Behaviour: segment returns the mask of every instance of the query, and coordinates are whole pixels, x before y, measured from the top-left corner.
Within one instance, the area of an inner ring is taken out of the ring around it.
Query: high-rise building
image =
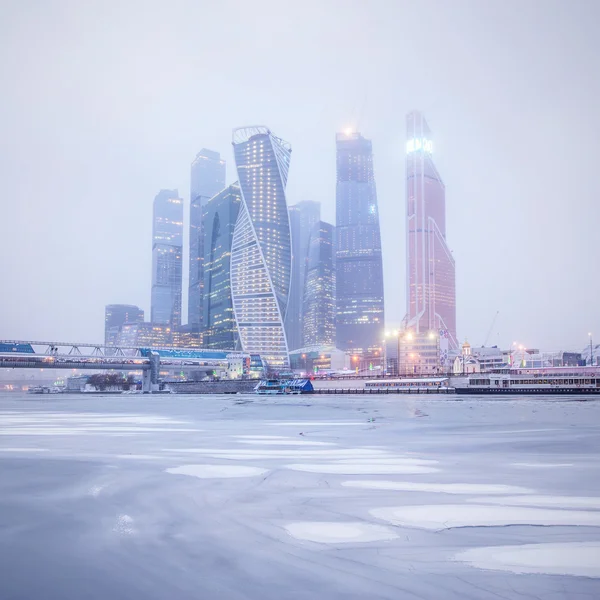
[[[154,200],[153,213],[152,278],[151,309],[151,322],[155,324],[168,325],[172,327],[178,327],[181,323],[182,283],[182,250],[183,228],[183,201],[179,196],[177,190],[161,190]]]
[[[457,349],[456,322],[455,262],[446,240],[445,197],[445,186],[433,162],[433,144],[431,132],[423,116],[417,111],[407,114],[406,177],[407,221],[407,303],[406,328],[418,335],[433,332],[444,340],[448,340],[450,348]]]
[[[289,349],[293,350],[301,347],[303,343],[303,303],[308,255],[309,238],[314,227],[320,220],[320,203],[312,201],[303,201],[289,207],[289,212],[292,246],[292,267],[289,304],[286,319],[286,331]]]
[[[234,153],[242,199],[232,241],[231,272],[232,299],[242,350],[252,354],[260,354],[267,366],[275,369],[289,366],[288,346],[284,324],[289,299],[291,268],[291,247],[289,218],[285,192],[292,146],[283,140],[274,136],[266,126],[255,126],[234,130],[233,137]]]
[[[119,304],[111,304],[105,306],[105,345],[110,346],[115,345],[121,326],[127,323],[144,322],[144,311],[135,305]]]
[[[170,326],[166,325],[147,322],[138,322],[134,323],[126,323],[122,326],[117,339],[118,341],[117,345],[123,346],[142,347],[168,347],[172,345],[172,331]]]
[[[378,207],[373,165],[372,144],[358,132],[337,133],[336,239],[336,345],[341,349],[366,354],[381,346],[384,324],[384,299],[382,259]]]
[[[313,227],[310,237],[307,259],[305,284],[303,298],[303,346],[335,346],[335,266],[334,261],[335,255],[333,246],[334,240],[334,225],[321,221]]]
[[[203,208],[210,199],[225,187],[226,164],[218,152],[202,149],[191,164],[190,204],[189,267],[188,316],[188,324],[200,328],[204,325],[202,313],[203,307],[203,254],[204,244],[203,240],[202,219]]]
[[[231,254],[232,240],[241,202],[240,185],[236,182],[223,190],[211,199],[204,207],[204,258],[203,309],[204,319],[203,342],[205,347],[217,349],[235,349],[238,342],[237,327],[234,315],[231,294]]]

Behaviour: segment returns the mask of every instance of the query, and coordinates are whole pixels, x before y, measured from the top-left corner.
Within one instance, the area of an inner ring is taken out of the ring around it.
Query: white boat
[[[600,368],[592,367],[548,367],[544,368],[531,368],[503,369],[488,373],[471,374],[463,385],[457,384],[455,388],[457,394],[482,394],[553,395],[579,395],[600,394]]]

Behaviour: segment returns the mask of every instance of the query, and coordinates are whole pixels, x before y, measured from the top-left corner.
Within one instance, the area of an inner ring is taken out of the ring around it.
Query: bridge
[[[208,372],[217,369],[230,369],[233,363],[241,368],[244,363],[249,363],[249,355],[234,351],[190,348],[151,348],[120,346],[107,346],[102,344],[66,342],[27,341],[16,340],[0,340],[0,368],[70,369],[91,370],[110,370],[142,371],[142,390],[147,394],[157,387],[160,368],[190,369]]]

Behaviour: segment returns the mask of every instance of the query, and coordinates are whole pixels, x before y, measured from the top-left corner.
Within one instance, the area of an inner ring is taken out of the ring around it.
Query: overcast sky
[[[0,0],[0,175],[1,189],[0,338],[102,341],[105,303],[133,303],[150,312],[152,200],[160,188],[178,188],[186,203],[187,239],[190,161],[202,147],[217,150],[227,159],[227,182],[235,181],[230,134],[234,127],[262,123],[293,145],[287,201],[320,200],[324,219],[335,221],[335,132],[350,126],[372,139],[383,242],[387,326],[397,325],[405,313],[405,113],[414,108],[422,110],[435,136],[435,161],[447,188],[447,239],[456,259],[458,335],[476,345],[483,344],[496,310],[500,312],[488,342],[506,346],[513,341],[546,349],[582,349],[591,330],[600,342],[599,210],[600,118],[600,2],[593,0],[429,0],[177,1]],[[187,299],[187,268],[184,264],[184,295]]]

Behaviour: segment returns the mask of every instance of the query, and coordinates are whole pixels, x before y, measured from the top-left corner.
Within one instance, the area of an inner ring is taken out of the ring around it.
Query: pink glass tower
[[[407,115],[406,177],[407,217],[407,304],[406,327],[417,333],[433,332],[447,338],[451,348],[457,348],[456,317],[455,262],[446,240],[445,205],[445,186],[432,160],[433,144],[431,132],[423,116],[415,110]]]

